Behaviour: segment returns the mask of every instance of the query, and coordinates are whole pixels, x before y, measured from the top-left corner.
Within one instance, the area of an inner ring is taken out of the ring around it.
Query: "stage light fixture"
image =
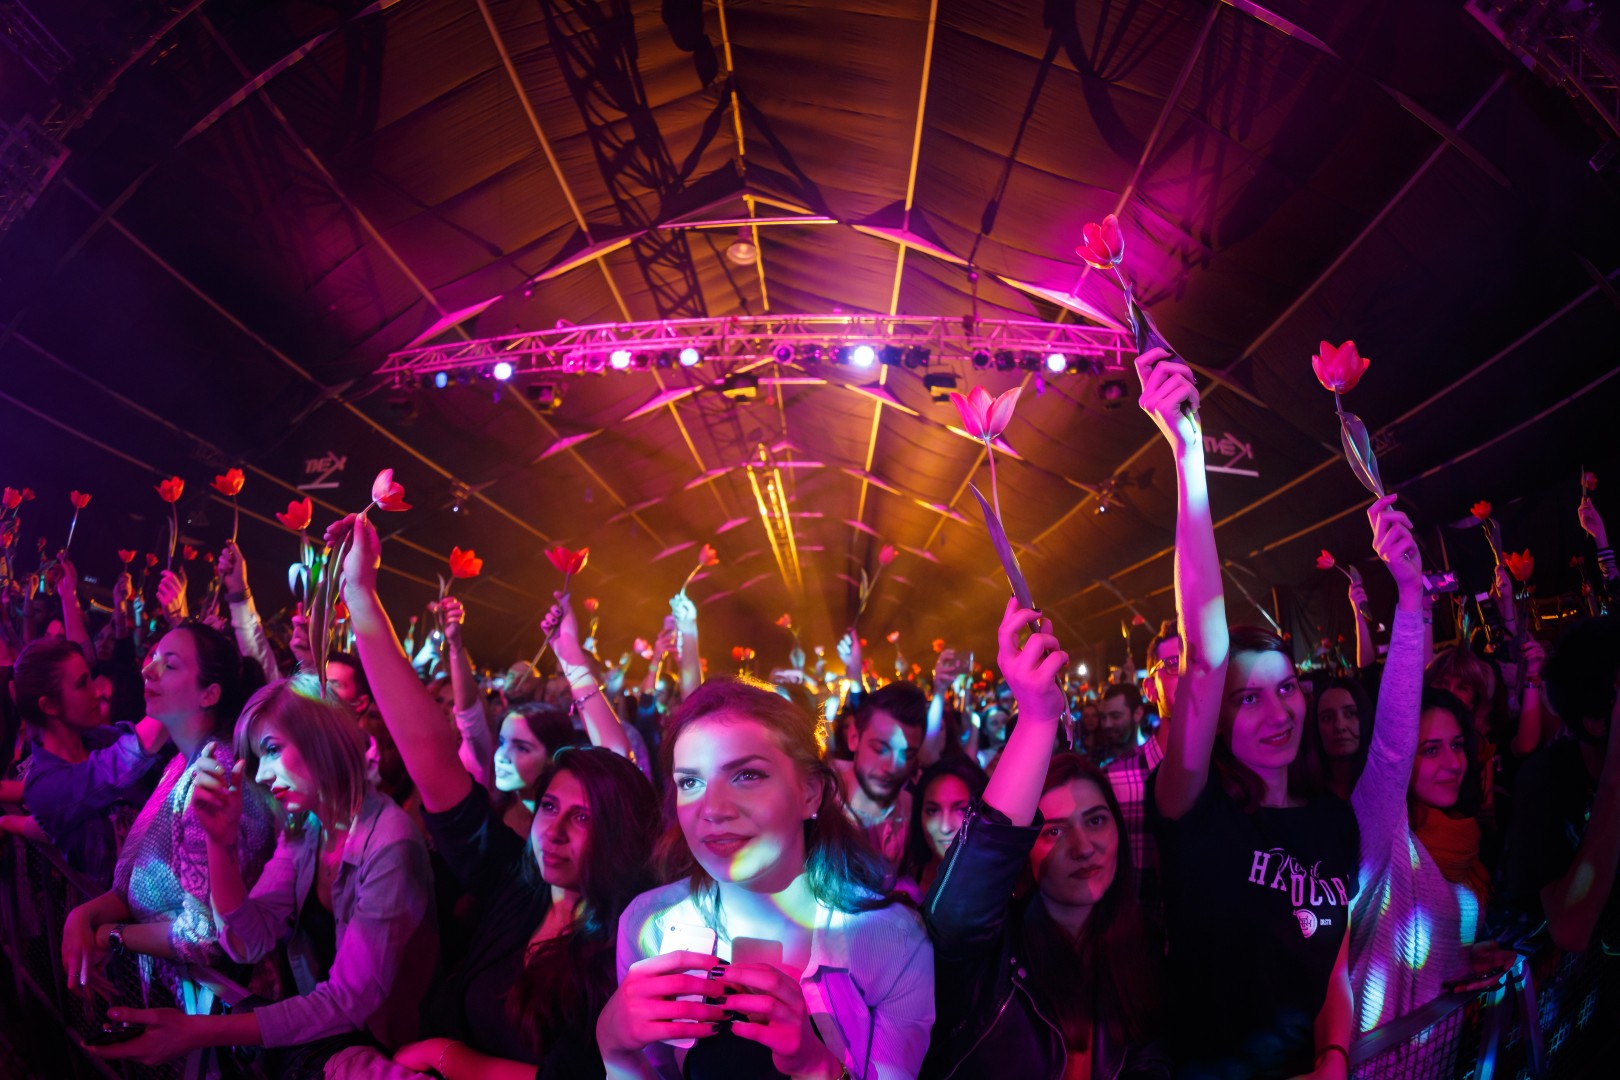
[[[925,375],[923,380],[925,388],[929,391],[932,401],[936,403],[945,403],[950,401],[950,393],[956,389],[958,384],[957,378],[953,373],[932,373]]]
[[[750,227],[744,224],[739,230],[736,238],[726,249],[725,253],[728,260],[738,265],[752,265],[759,260],[759,248],[754,244]]]
[[[542,411],[547,412],[553,411],[561,405],[563,397],[561,384],[549,382],[526,384],[523,389],[526,397]]]
[[[977,370],[983,370],[988,368],[992,362],[992,356],[989,351],[982,349],[978,349],[973,352],[971,356],[971,363],[973,368]]]
[[[910,369],[928,366],[931,354],[931,350],[925,347],[913,345],[906,348],[903,360],[904,366]]]
[[[1041,358],[1037,353],[1026,351],[1020,355],[1019,365],[1023,370],[1032,372],[1038,370],[1041,365]]]
[[[619,371],[627,370],[632,362],[632,355],[630,351],[625,349],[616,349],[609,355],[609,363],[612,368]]]
[[[856,346],[851,350],[850,359],[853,365],[860,368],[868,368],[875,362],[877,355],[873,347],[868,344],[861,344]]]
[[[679,356],[679,363],[684,367],[692,367],[697,365],[701,360],[701,353],[694,347],[688,346],[681,350]]]
[[[1120,408],[1125,402],[1127,394],[1127,384],[1125,379],[1118,377],[1111,377],[1099,380],[1096,389],[1097,397],[1106,409],[1113,410]]]
[[[1009,350],[1000,350],[995,355],[995,366],[998,371],[1011,371],[1016,367],[1017,359],[1014,353]]]
[[[1045,357],[1045,364],[1047,371],[1053,374],[1062,374],[1068,370],[1068,358],[1062,352],[1052,352]]]
[[[798,355],[801,362],[807,365],[817,365],[823,360],[824,350],[821,345],[811,344],[800,349]]]
[[[753,401],[758,396],[759,380],[753,374],[734,372],[726,376],[722,383],[721,391],[724,396],[735,403],[745,403]]]
[[[385,398],[385,406],[391,419],[402,426],[414,423],[419,417],[419,406],[416,394],[409,389],[401,387],[390,391]]]
[[[777,345],[773,351],[773,356],[778,363],[784,364],[791,363],[795,357],[795,347],[791,344],[783,343]]]
[[[434,387],[438,389],[445,389],[449,384],[449,373],[445,371],[440,371],[435,373],[432,377]]]
[[[492,372],[493,377],[499,381],[505,381],[510,380],[514,372],[513,365],[508,361],[501,360],[497,362],[493,365]]]
[[[893,345],[884,345],[878,351],[878,357],[882,364],[889,366],[895,366],[900,364],[903,354],[903,348]]]
[[[633,367],[637,370],[646,370],[652,366],[653,359],[652,354],[645,352],[639,352],[634,355],[633,362]]]
[[[663,350],[658,353],[655,359],[655,366],[660,369],[667,369],[673,367],[676,362],[676,358],[675,353],[669,350]]]

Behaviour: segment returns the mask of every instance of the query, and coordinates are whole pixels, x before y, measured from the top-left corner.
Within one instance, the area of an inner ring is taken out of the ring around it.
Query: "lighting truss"
[[[804,586],[802,569],[786,491],[779,466],[768,449],[761,444],[746,467],[749,481],[770,544],[784,582],[793,597],[801,596]]]
[[[790,363],[831,362],[839,346],[865,344],[929,350],[929,364],[967,365],[975,352],[1027,354],[1043,358],[1054,352],[1068,356],[1071,370],[1126,370],[1135,351],[1126,331],[1092,325],[1011,320],[978,320],[956,316],[889,316],[834,314],[717,317],[558,327],[550,330],[426,346],[392,353],[375,374],[402,385],[440,372],[482,374],[498,361],[510,362],[518,378],[527,374],[568,375],[604,372],[614,351],[627,350],[637,359],[628,372],[671,366],[684,348],[697,348],[705,364],[725,372],[766,362]],[[809,361],[811,346],[822,348],[822,360]]]

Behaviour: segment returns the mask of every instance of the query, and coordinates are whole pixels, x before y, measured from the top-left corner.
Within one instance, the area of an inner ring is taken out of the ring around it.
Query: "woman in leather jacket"
[[[925,919],[935,947],[937,1020],[923,1077],[957,1080],[1013,1076],[1035,1080],[1104,1080],[1170,1077],[1169,1058],[1156,1041],[1162,947],[1140,922],[1120,810],[1107,777],[1076,752],[1052,753],[1067,705],[1056,679],[1069,660],[1034,612],[1010,603],[1000,628],[1000,666],[1019,699],[1020,718],[982,799],[969,812],[924,902]],[[1032,631],[1022,648],[1016,639],[1025,627]]]

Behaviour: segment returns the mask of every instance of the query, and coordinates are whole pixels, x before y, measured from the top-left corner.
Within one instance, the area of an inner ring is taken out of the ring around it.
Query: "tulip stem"
[[[63,551],[66,552],[70,550],[79,514],[78,508],[75,508],[71,523],[69,532]]]
[[[987,436],[985,442],[992,482],[992,498],[997,519],[1004,524],[999,504],[999,490],[996,471],[995,457],[991,441]]]
[[[239,528],[239,505],[237,497],[232,495],[233,511],[233,527],[230,542],[233,546],[237,543]]]

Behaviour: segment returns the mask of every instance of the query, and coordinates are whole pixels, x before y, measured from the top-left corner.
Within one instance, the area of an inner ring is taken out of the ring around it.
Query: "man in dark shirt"
[[[1620,619],[1611,616],[1586,621],[1569,630],[1544,668],[1547,698],[1573,738],[1561,738],[1535,754],[1520,770],[1513,818],[1503,855],[1502,881],[1493,918],[1499,938],[1516,944],[1535,934],[1543,924],[1556,947],[1578,953],[1601,941],[1609,951],[1620,950],[1620,891],[1614,887],[1620,862],[1620,733],[1615,730],[1620,681]]]

